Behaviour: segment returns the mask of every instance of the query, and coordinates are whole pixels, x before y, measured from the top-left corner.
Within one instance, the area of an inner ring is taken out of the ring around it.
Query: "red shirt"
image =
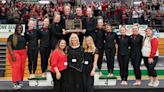
[[[54,68],[57,67],[59,71],[61,71],[65,69],[66,69],[68,64],[67,63],[67,58],[66,54],[65,54],[58,50],[54,50],[52,53],[50,58],[51,68],[50,70],[52,71],[50,72],[54,72],[55,74],[55,72]]]
[[[151,41],[151,49],[150,56],[148,57],[153,58],[154,57],[158,49],[158,39],[157,38],[153,38]]]

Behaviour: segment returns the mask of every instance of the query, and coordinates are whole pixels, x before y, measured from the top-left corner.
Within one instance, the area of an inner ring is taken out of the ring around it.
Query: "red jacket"
[[[51,72],[54,72],[55,74],[55,72],[54,68],[57,67],[59,71],[61,71],[65,69],[66,69],[68,64],[67,63],[67,58],[66,54],[65,54],[58,50],[54,50],[51,55],[50,59],[51,69],[50,67]]]

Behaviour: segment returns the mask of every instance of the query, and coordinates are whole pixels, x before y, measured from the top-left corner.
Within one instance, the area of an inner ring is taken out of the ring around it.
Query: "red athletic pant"
[[[12,58],[8,53],[8,57],[7,55],[9,61],[11,65],[12,71],[12,79],[13,83],[15,83],[19,81],[23,81],[24,75],[25,66],[26,62],[27,53],[26,50],[22,49],[24,50],[15,50],[13,51],[16,58],[16,61],[14,62],[13,63]]]

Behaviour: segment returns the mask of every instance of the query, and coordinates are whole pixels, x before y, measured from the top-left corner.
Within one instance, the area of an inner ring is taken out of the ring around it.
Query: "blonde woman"
[[[122,80],[121,85],[128,85],[127,81],[128,75],[128,71],[129,57],[129,53],[130,55],[129,51],[130,41],[130,37],[126,35],[126,29],[123,25],[122,28],[121,26],[119,30],[121,34],[122,35],[118,35],[117,41],[118,47],[118,51],[117,55],[119,56],[117,56],[119,64],[120,69],[120,73],[121,79]]]
[[[48,61],[51,49],[50,51],[50,34],[48,26],[49,28],[49,19],[47,18],[45,18],[43,22],[43,29],[42,27],[39,31],[40,44],[40,48],[41,62],[42,76],[42,77],[46,77],[46,73],[45,73],[47,69],[48,65]]]
[[[84,54],[84,59],[83,72],[83,76],[84,88],[84,92],[94,92],[94,77],[96,69],[98,58],[98,51],[95,46],[94,42],[91,36],[89,36],[85,38],[83,42]]]
[[[25,33],[26,41],[27,41],[27,45],[28,49],[27,48],[28,60],[28,67],[30,74],[29,78],[31,79],[35,77],[35,74],[37,66],[38,51],[38,30],[36,30],[34,29],[36,25],[35,26],[34,20],[30,19],[28,23],[28,29]]]
[[[152,28],[147,28],[146,31],[146,35],[143,42],[142,53],[145,65],[146,66],[148,70],[148,74],[150,81],[148,84],[148,86],[150,86],[157,87],[159,84],[159,79],[158,81],[156,70],[154,69],[156,65],[156,64],[158,61],[159,52],[158,51],[158,38],[155,36],[154,35]]]
[[[79,39],[77,34],[74,33],[70,35],[69,41],[69,45],[67,49],[68,66],[67,73],[67,79],[68,77],[67,84],[68,82],[67,87],[67,88],[66,92],[83,92],[83,88],[82,75],[83,62],[84,56],[84,50],[80,45]]]

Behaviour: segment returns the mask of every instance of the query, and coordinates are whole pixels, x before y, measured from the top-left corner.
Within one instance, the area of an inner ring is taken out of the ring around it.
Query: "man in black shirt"
[[[101,68],[103,59],[104,47],[104,34],[105,30],[103,28],[103,19],[99,19],[98,22],[98,26],[94,31],[92,34],[92,36],[94,40],[95,45],[99,52],[98,63],[97,64],[99,65],[97,65],[100,72],[99,72],[101,77],[102,73],[101,75]]]
[[[96,30],[97,24],[97,19],[93,16],[93,12],[91,8],[87,8],[87,16],[85,22],[85,27],[86,31],[85,36],[92,36],[92,33],[93,35],[95,28]]]
[[[54,21],[50,24],[49,28],[50,34],[50,40],[51,50],[54,50],[58,41],[62,38],[66,39],[65,34],[63,34],[62,30],[61,17],[59,14],[55,14],[54,19]]]

